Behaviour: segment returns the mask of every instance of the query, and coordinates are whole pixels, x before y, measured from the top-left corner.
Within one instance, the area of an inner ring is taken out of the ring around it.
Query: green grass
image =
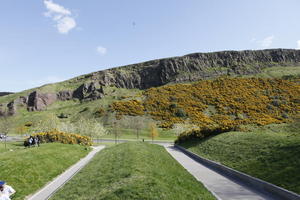
[[[279,124],[281,125],[271,125],[261,128],[254,129],[249,132],[233,132],[225,133],[203,140],[193,141],[189,141],[181,145],[195,153],[206,158],[216,161],[245,173],[272,183],[279,186],[300,194],[300,128],[299,124],[297,125]]]
[[[23,145],[22,147],[20,143],[21,142],[7,142],[6,145],[6,149],[5,147],[5,143],[6,142],[2,141],[0,143],[0,153],[2,153],[10,151],[14,151],[24,149]]]
[[[22,126],[27,122],[36,122],[41,120],[45,120],[49,119],[49,115],[55,115],[57,116],[63,113],[68,115],[68,118],[59,120],[66,122],[74,122],[81,118],[96,118],[95,113],[100,107],[108,110],[109,105],[114,101],[118,101],[120,99],[124,96],[133,96],[138,95],[142,92],[140,90],[134,89],[129,90],[129,89],[110,87],[105,87],[105,91],[106,95],[104,98],[93,101],[81,102],[79,100],[61,101],[57,101],[52,104],[48,106],[46,110],[37,112],[28,112],[26,107],[18,107],[17,114],[7,119],[12,124],[13,128],[10,130],[10,134],[15,134],[15,128]],[[6,96],[0,97],[0,103],[9,101],[15,99],[22,94],[22,95],[29,92],[25,91],[24,92],[10,95]],[[112,119],[105,120],[103,116],[97,119],[101,122],[110,123]],[[41,87],[42,89],[48,91],[43,87],[49,87],[54,84],[48,86]],[[126,123],[131,123],[128,119]],[[61,88],[56,86],[55,88]]]
[[[125,128],[120,128],[119,131],[118,139],[129,139],[136,140],[137,138],[137,134],[135,129]],[[170,130],[159,129],[161,128],[158,129],[159,136],[153,139],[156,140],[173,141],[177,138],[175,134]],[[150,135],[150,130],[144,129],[140,130],[139,130],[138,136],[139,134],[139,140],[145,139],[146,140],[150,140],[152,139]],[[114,131],[113,129],[108,127],[107,129],[109,133],[106,135],[102,136],[102,138],[107,139],[114,139],[115,137]]]
[[[167,153],[165,149],[161,146],[144,143],[125,143],[113,146],[103,150],[95,156],[93,160],[69,182],[60,190],[56,193],[52,199],[56,200],[73,199],[79,200],[102,199],[131,199],[164,200],[168,199],[173,200],[187,199],[191,200],[196,199],[202,199],[209,200],[214,198],[203,186]]]
[[[63,172],[69,167],[77,162],[81,158],[85,156],[90,151],[85,149],[85,147],[77,145],[69,145],[57,143],[43,144],[39,147],[24,149],[21,143],[17,143],[9,143],[8,146],[12,151],[7,151],[3,150],[3,144],[0,144],[1,147],[0,152],[1,159],[0,164],[0,180],[4,180],[18,192],[14,196],[13,200],[19,200],[24,199],[28,195],[33,193],[57,176]]]
[[[252,75],[244,75],[241,77],[251,77],[268,78],[280,78],[284,76],[293,75],[299,75],[300,73],[300,67],[298,66],[284,66],[286,67],[280,66],[273,66],[275,67],[267,68],[263,69],[261,73],[256,74]]]

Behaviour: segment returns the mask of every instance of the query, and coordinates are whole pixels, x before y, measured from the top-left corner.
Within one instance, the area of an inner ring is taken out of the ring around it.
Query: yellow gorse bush
[[[113,111],[118,111],[117,113],[117,117],[119,118],[123,115],[129,115],[134,116],[143,115],[144,113],[144,109],[145,109],[141,101],[135,100],[131,100],[127,101],[120,101],[114,102],[111,106]]]
[[[244,124],[250,124],[265,125],[273,123],[282,123],[290,121],[300,110],[300,82],[278,79],[246,78],[220,78],[215,80],[207,80],[201,81],[191,84],[176,84],[147,89],[144,93],[144,101],[140,102],[135,100],[114,102],[112,106],[118,115],[138,115],[149,114],[152,118],[161,122],[161,127],[169,128],[176,123],[181,123],[187,120],[191,123],[203,128],[203,127],[220,128],[226,130],[233,127]]]
[[[62,131],[53,130],[53,131],[37,133],[33,134],[33,136],[38,136],[38,139],[39,137],[41,143],[60,142],[66,144],[76,144],[92,146],[92,140],[90,137],[77,134],[61,132]]]

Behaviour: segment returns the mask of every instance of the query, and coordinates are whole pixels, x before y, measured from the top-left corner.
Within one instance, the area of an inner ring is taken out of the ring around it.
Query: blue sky
[[[113,67],[166,57],[179,56],[196,52],[206,52],[226,50],[233,50],[279,48],[300,48],[300,27],[299,23],[300,15],[300,0],[218,0],[87,0],[1,0],[0,9],[0,91],[11,91],[15,92],[49,83],[68,79],[80,75]]]

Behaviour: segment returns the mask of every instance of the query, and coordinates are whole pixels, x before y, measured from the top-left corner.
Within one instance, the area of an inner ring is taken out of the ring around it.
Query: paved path
[[[190,173],[199,181],[203,183],[205,187],[215,195],[218,199],[227,200],[273,200],[273,199],[255,191],[252,191],[248,188],[240,184],[236,183],[229,179],[221,175],[199,163],[194,160],[179,150],[174,147],[169,145],[165,145],[166,150]]]
[[[106,146],[97,146],[99,147],[94,147],[94,149],[85,157],[72,166],[62,174],[60,175],[51,182],[44,187],[39,191],[32,196],[27,199],[30,200],[46,200],[50,198],[55,192],[67,182],[78,172],[93,158],[95,154],[104,148]]]
[[[152,142],[152,140],[147,140],[149,139],[143,141],[146,142],[151,143],[162,145],[169,145],[174,144],[174,142],[169,140],[155,140]],[[136,140],[138,139],[119,139],[118,138],[117,143],[132,142],[142,142],[142,139]],[[115,143],[115,139],[107,138],[105,139],[96,139],[95,138],[94,143],[102,142]]]

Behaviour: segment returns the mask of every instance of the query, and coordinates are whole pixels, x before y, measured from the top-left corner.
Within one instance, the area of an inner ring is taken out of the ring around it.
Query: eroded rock
[[[84,100],[86,101],[99,99],[103,97],[104,96],[104,92],[102,86],[98,83],[92,82],[90,83],[86,83],[82,84],[79,88],[76,89],[73,94],[73,98],[78,98],[76,99]]]
[[[17,110],[16,106],[15,101],[11,101],[11,102],[7,104],[7,108],[8,108],[7,114],[10,116],[15,115]]]
[[[73,97],[73,91],[65,90],[67,91],[62,91],[58,92],[57,97],[57,99],[62,101],[71,100]]]
[[[33,91],[28,97],[27,108],[28,106],[28,111],[38,111],[45,110],[47,106],[53,103],[57,100],[57,95],[53,93],[40,93],[37,91]]]
[[[134,88],[145,89],[164,85],[170,83],[175,83],[195,81],[220,77],[224,75],[250,75],[260,73],[263,69],[278,66],[284,67],[287,66],[299,66],[300,70],[300,50],[288,49],[271,49],[269,50],[262,50],[252,51],[248,50],[244,51],[227,51],[208,53],[195,53],[180,57],[176,57],[156,60],[110,69],[93,73],[88,76],[106,86],[113,86],[130,89]]]

